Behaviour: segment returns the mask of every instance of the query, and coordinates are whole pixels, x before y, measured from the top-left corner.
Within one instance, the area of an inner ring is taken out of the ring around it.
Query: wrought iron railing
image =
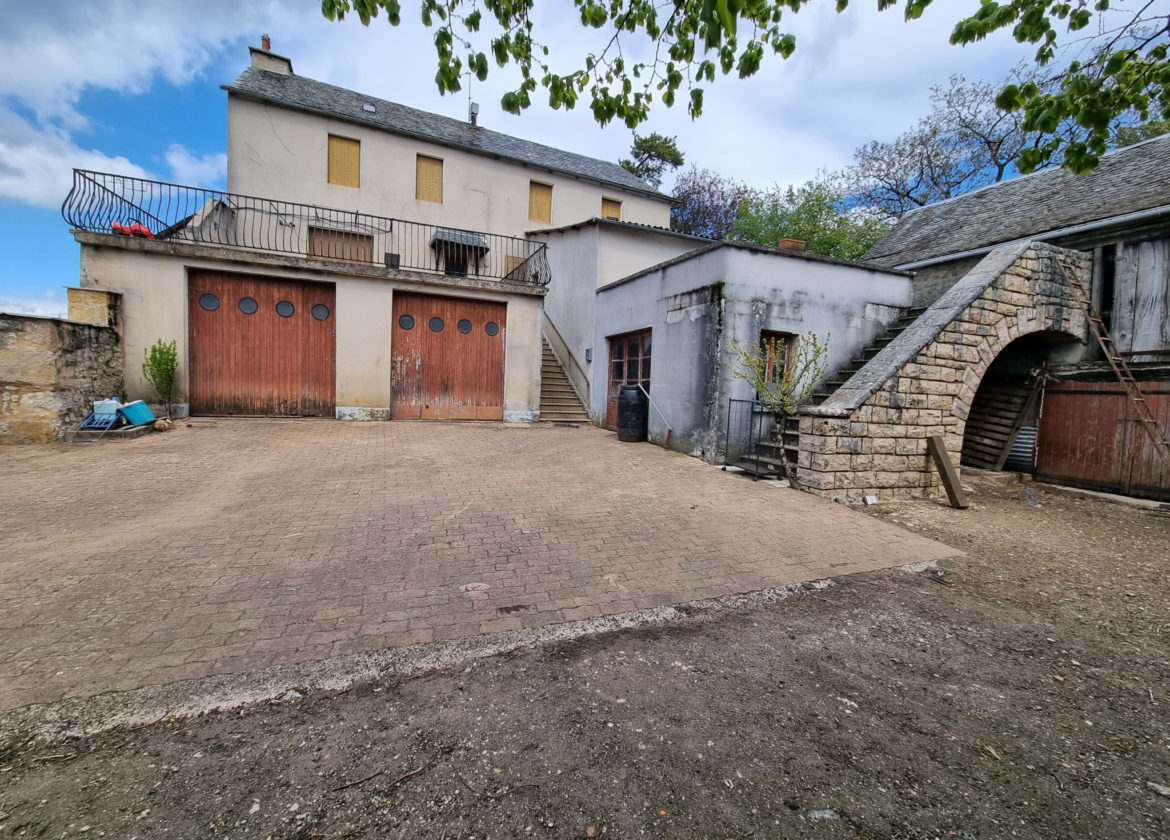
[[[357,212],[249,196],[118,175],[75,169],[73,187],[62,206],[62,216],[73,228],[90,232],[248,249],[322,259],[440,273],[446,275],[499,279],[541,286],[549,284],[550,276],[545,244],[515,237],[417,223]]]

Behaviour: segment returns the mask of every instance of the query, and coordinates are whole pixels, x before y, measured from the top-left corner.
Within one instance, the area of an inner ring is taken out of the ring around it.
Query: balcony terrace
[[[106,173],[75,169],[73,186],[62,206],[62,217],[76,230],[178,243],[226,247],[374,267],[425,272],[440,275],[545,287],[551,278],[544,244],[520,238],[418,223],[357,212],[230,193]]]

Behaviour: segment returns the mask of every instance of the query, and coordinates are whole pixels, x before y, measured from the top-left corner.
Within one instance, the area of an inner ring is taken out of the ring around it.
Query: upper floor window
[[[328,183],[355,188],[360,187],[360,141],[334,135],[328,135]]]
[[[552,187],[553,186],[533,181],[530,183],[529,200],[529,211],[528,215],[530,220],[547,223],[551,223]]]
[[[621,220],[621,203],[620,201],[602,197],[601,206],[601,217],[605,219]]]
[[[420,200],[442,203],[443,199],[443,160],[419,154],[416,159],[416,198]]]

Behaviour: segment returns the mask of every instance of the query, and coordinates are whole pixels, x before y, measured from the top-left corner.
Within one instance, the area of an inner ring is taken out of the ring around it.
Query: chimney
[[[778,241],[777,246],[780,249],[784,250],[799,251],[803,252],[806,248],[806,241],[788,238],[783,238]]]
[[[479,103],[473,102],[469,102],[469,123],[473,126],[477,126],[477,119],[480,108]]]
[[[251,59],[251,65],[255,68],[285,75],[293,75],[291,59],[271,52],[271,40],[269,34],[265,33],[261,37],[261,48],[249,47]]]

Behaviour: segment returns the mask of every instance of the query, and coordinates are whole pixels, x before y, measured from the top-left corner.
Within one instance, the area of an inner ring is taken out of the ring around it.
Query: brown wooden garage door
[[[335,289],[330,285],[225,273],[191,271],[189,278],[188,318],[189,322],[190,405],[192,414],[280,416],[334,416],[335,393]]]
[[[427,295],[395,293],[393,311],[392,350],[392,418],[397,419],[440,419],[501,420],[503,415],[506,304]]]

